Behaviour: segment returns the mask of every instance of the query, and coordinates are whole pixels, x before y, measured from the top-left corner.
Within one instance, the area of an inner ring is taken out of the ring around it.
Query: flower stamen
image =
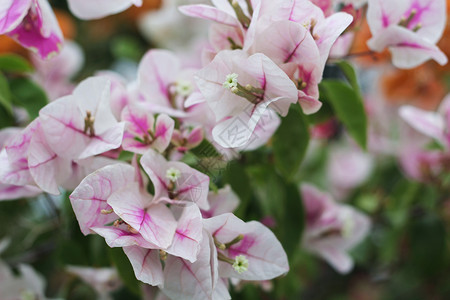
[[[245,256],[243,255],[239,255],[235,257],[235,260],[232,266],[234,266],[233,267],[237,273],[241,274],[246,271],[247,271],[249,266],[249,262]]]

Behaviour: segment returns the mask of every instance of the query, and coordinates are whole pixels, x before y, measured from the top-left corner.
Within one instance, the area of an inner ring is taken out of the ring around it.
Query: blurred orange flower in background
[[[408,103],[422,108],[431,110],[435,109],[446,94],[446,90],[445,86],[436,70],[436,63],[430,62],[413,69],[407,70],[394,69],[383,76],[381,80],[381,87],[387,101],[394,104],[401,104]]]

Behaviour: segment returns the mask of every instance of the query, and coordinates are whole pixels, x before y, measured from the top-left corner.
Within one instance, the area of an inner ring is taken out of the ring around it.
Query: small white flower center
[[[27,289],[27,290],[22,291],[20,297],[21,295],[21,300],[32,300],[36,299],[37,295],[35,295],[32,291]]]
[[[237,88],[238,80],[237,82],[238,74],[234,73],[230,74],[228,74],[224,83],[223,82],[223,87],[227,89]]]
[[[175,182],[181,175],[181,171],[175,168],[171,167],[166,172],[166,179],[167,177],[170,181]]]
[[[240,274],[248,270],[249,264],[248,260],[247,259],[244,255],[239,255],[235,257],[235,261],[232,265],[236,272]]]
[[[347,238],[351,237],[354,231],[355,227],[355,223],[353,219],[352,218],[350,213],[345,213],[342,217],[342,223],[343,221],[341,232],[342,237]]]
[[[187,80],[177,80],[175,83],[175,87],[176,93],[182,96],[188,96],[192,93],[194,88],[191,82]]]

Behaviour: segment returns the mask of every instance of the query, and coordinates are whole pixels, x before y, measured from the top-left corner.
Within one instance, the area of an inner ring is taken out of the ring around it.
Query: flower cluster
[[[237,206],[237,199],[229,187],[209,193],[209,177],[179,161],[187,150],[197,146],[204,138],[203,129],[194,124],[200,124],[198,112],[205,104],[195,102],[196,90],[192,82],[192,70],[181,70],[175,56],[168,51],[151,51],[142,59],[138,81],[130,85],[135,86],[116,100],[114,90],[126,88],[104,76],[91,77],[80,83],[70,95],[57,99],[41,109],[39,116],[23,130],[15,129],[6,132],[0,162],[0,176],[3,200],[44,193],[59,194],[59,188],[75,191],[69,196],[83,234],[95,233],[103,236],[110,247],[122,247],[129,258],[138,279],[145,283],[160,287],[171,299],[191,299],[228,298],[227,278],[250,280],[268,280],[286,273],[289,269],[285,252],[273,233],[259,222],[244,223],[230,212]],[[131,164],[116,160],[120,151],[128,151],[134,154]],[[195,103],[186,108],[188,101]]]
[[[214,1],[214,6],[200,5],[181,6],[179,10],[186,15],[216,21],[210,28],[210,44],[203,52],[204,63],[209,63],[196,76],[196,81],[200,91],[214,114],[216,123],[212,132],[215,141],[223,147],[229,148],[242,147],[251,141],[256,127],[261,123],[265,115],[275,112],[283,116],[287,114],[290,104],[299,102],[306,114],[316,113],[321,107],[318,88],[332,45],[353,20],[351,15],[339,11],[326,18],[321,9],[309,1],[224,1]],[[238,137],[230,134],[230,128],[240,133]]]

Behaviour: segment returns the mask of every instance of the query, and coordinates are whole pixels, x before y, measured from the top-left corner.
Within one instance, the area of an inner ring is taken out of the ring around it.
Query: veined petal
[[[41,129],[36,131],[31,140],[28,158],[28,162],[30,173],[37,185],[43,190],[52,194],[60,194],[58,187],[61,184],[70,176],[71,170],[71,161],[57,155],[48,144]]]
[[[74,191],[70,196],[72,206],[80,226],[82,233],[86,235],[91,233],[91,227],[98,227],[112,222],[118,218],[116,214],[101,214],[102,210],[109,210],[112,208],[106,203],[109,196],[116,191],[121,189],[134,181],[135,175],[135,171],[133,167],[125,164],[116,164],[107,166],[87,176]]]
[[[400,26],[393,26],[381,31],[375,35],[368,41],[368,45],[372,50],[380,52],[388,46],[393,56],[393,64],[397,67],[407,69],[413,68],[423,63],[429,59],[433,59],[437,62],[442,65],[446,64],[448,60],[444,53],[435,45],[418,35],[412,31]]]
[[[177,223],[177,227],[173,241],[169,248],[165,251],[170,254],[187,260],[192,263],[196,261],[200,248],[200,243],[203,237],[203,231],[202,216],[199,209],[196,204],[191,204],[183,209],[182,214]]]
[[[142,248],[153,249],[157,249],[157,246],[147,241],[139,234],[135,234],[126,229],[112,226],[106,226],[102,227],[91,227],[90,229],[94,232],[105,238],[106,243],[110,247],[120,247],[137,246]]]
[[[177,170],[180,172],[180,176],[175,180],[175,190],[171,192],[177,196],[172,200],[185,201],[191,201],[197,204],[202,209],[208,209],[209,205],[207,201],[207,197],[209,186],[209,177],[181,162],[167,162],[164,157],[151,149],[141,157],[141,164],[145,171],[149,176],[155,187],[155,199],[157,200],[162,197],[169,197],[169,193],[168,188],[171,182],[167,176],[167,171],[172,168]]]
[[[26,14],[27,14],[31,4],[32,0],[4,0],[0,5],[0,34],[4,34],[12,30],[18,26],[22,21]]]
[[[204,232],[197,261],[192,263],[175,256],[169,256],[166,261],[164,272],[164,286],[162,290],[164,294],[174,300],[195,299],[213,299],[213,295],[216,284],[219,278],[214,275],[214,269],[217,268],[217,255],[212,242],[208,234]]]
[[[139,280],[145,283],[153,286],[162,285],[164,284],[164,278],[162,266],[159,256],[159,249],[148,249],[142,248],[138,246],[123,247],[124,251],[131,263],[136,277]]]
[[[47,0],[33,0],[31,7],[27,14],[19,25],[7,34],[23,46],[37,53],[42,59],[46,59],[58,53],[63,45],[63,38],[61,30],[54,14]]]
[[[130,184],[124,188],[113,193],[108,198],[107,203],[113,208],[115,213],[125,222],[141,234],[143,238],[160,248],[167,248],[172,243],[177,224],[172,212],[163,204],[152,204],[150,199],[144,199],[145,195],[141,194],[138,182]]]
[[[243,239],[239,242],[229,247],[224,253],[232,259],[239,255],[244,255],[249,263],[248,270],[239,275],[229,263],[219,262],[219,273],[221,277],[231,277],[249,280],[269,280],[286,273],[289,269],[287,257],[280,243],[272,232],[266,227],[259,222],[253,221],[245,223],[241,220],[232,214],[228,213],[204,220],[205,229],[215,238],[222,243],[226,243],[231,241],[241,234],[243,235]]]

